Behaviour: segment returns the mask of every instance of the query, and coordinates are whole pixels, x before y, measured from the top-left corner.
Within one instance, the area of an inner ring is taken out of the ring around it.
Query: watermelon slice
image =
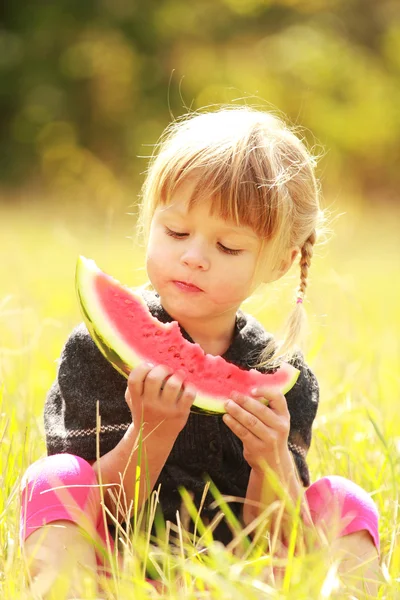
[[[204,353],[199,344],[191,343],[183,338],[177,321],[162,323],[152,316],[142,296],[138,293],[122,285],[115,279],[101,271],[94,262],[81,256],[78,260],[76,271],[76,289],[85,323],[93,339],[102,353],[121,374],[127,377],[132,369],[143,361],[166,365],[175,371],[180,370],[185,373],[185,381],[190,382],[198,389],[194,405],[197,409],[212,414],[225,412],[224,401],[235,391],[248,395],[253,387],[262,386],[272,391],[277,390],[287,393],[297,381],[299,371],[288,363],[283,363],[275,373],[263,374],[254,369],[244,370],[218,356]]]

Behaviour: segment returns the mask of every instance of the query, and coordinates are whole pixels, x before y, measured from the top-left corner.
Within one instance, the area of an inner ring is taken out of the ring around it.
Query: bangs
[[[262,239],[272,239],[277,232],[278,226],[277,218],[279,197],[277,189],[273,182],[273,174],[268,172],[268,163],[265,159],[265,150],[260,151],[256,144],[252,144],[247,140],[241,140],[242,144],[220,148],[217,159],[215,155],[215,148],[195,148],[190,156],[187,147],[184,158],[173,154],[166,163],[155,184],[153,192],[154,210],[160,205],[167,205],[171,203],[173,195],[181,185],[192,179],[195,183],[188,206],[188,210],[205,201],[211,201],[211,215],[233,223],[237,226],[248,226]]]
[[[170,204],[172,197],[181,184],[190,180],[195,182],[189,205],[189,210],[201,201],[211,202],[211,214],[237,226],[246,226],[252,229],[263,242],[272,241],[278,250],[299,243],[309,235],[293,227],[293,219],[304,211],[299,204],[300,199],[309,199],[313,204],[315,196],[312,162],[301,141],[275,116],[245,107],[240,109],[236,108],[196,115],[171,124],[164,133],[151,160],[142,190],[141,208],[138,226],[147,241],[150,229],[151,221],[158,206]]]

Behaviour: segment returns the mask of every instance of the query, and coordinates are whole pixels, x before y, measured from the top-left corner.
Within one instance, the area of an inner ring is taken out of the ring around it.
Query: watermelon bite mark
[[[194,407],[206,412],[215,413],[225,413],[223,404],[233,390],[250,396],[251,388],[261,386],[271,391],[278,390],[285,394],[293,386],[300,372],[291,365],[285,363],[273,374],[263,374],[254,369],[244,370],[226,361],[220,356],[207,355],[198,344],[189,342],[183,338],[177,322],[163,323],[151,315],[145,302],[140,294],[122,285],[115,279],[101,271],[92,260],[79,256],[76,273],[76,289],[85,322],[92,337],[102,353],[120,373],[127,377],[130,371],[142,361],[166,365],[175,371],[179,370],[184,372],[186,381],[191,383],[198,389]]]

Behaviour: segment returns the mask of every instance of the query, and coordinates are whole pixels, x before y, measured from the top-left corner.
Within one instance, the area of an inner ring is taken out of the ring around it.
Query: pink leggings
[[[101,496],[95,472],[89,463],[80,457],[69,454],[59,454],[43,458],[32,464],[25,473],[22,484],[22,492],[20,534],[21,542],[41,526],[57,520],[71,521],[78,524],[86,531],[104,548],[114,548],[114,541],[105,525],[101,502]],[[380,544],[378,529],[379,515],[375,504],[366,491],[350,480],[340,476],[328,476],[315,481],[305,492],[313,522],[332,537],[339,537],[365,529],[370,533],[379,554]],[[97,564],[104,564],[97,552]]]

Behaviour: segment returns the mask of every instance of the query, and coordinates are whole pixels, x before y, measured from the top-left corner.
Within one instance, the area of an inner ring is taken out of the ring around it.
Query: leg
[[[367,591],[371,594],[376,594],[381,580],[379,562],[379,548],[380,544],[378,531],[379,515],[375,504],[366,491],[352,481],[340,476],[331,476],[322,478],[311,485],[305,492],[313,522],[326,540],[332,550],[332,560],[340,560],[339,573],[344,583],[357,591]]]
[[[343,582],[349,589],[367,594],[373,598],[377,597],[379,586],[383,581],[379,564],[379,557],[377,549],[370,533],[364,529],[338,538],[331,545],[333,557],[340,560],[339,573]]]
[[[95,473],[89,463],[79,457],[67,454],[61,454],[48,457],[38,461],[29,467],[23,481],[21,511],[21,541],[27,561],[28,570],[33,579],[32,587],[43,594],[52,588],[56,578],[66,569],[69,573],[68,580],[72,588],[73,572],[77,582],[82,581],[82,567],[86,565],[88,575],[96,576],[96,564],[102,564],[101,558],[95,553],[95,543],[102,547],[106,546],[107,534],[101,509],[101,498]],[[113,547],[113,540],[108,541]]]
[[[75,594],[79,596],[83,595],[82,582],[86,580],[85,584],[91,588],[94,593],[96,589],[96,575],[97,571],[96,558],[94,547],[83,535],[79,527],[74,522],[58,520],[35,530],[26,540],[24,546],[24,553],[31,582],[30,589],[33,597],[46,597],[52,591],[57,591],[57,595],[64,597],[64,594]]]

